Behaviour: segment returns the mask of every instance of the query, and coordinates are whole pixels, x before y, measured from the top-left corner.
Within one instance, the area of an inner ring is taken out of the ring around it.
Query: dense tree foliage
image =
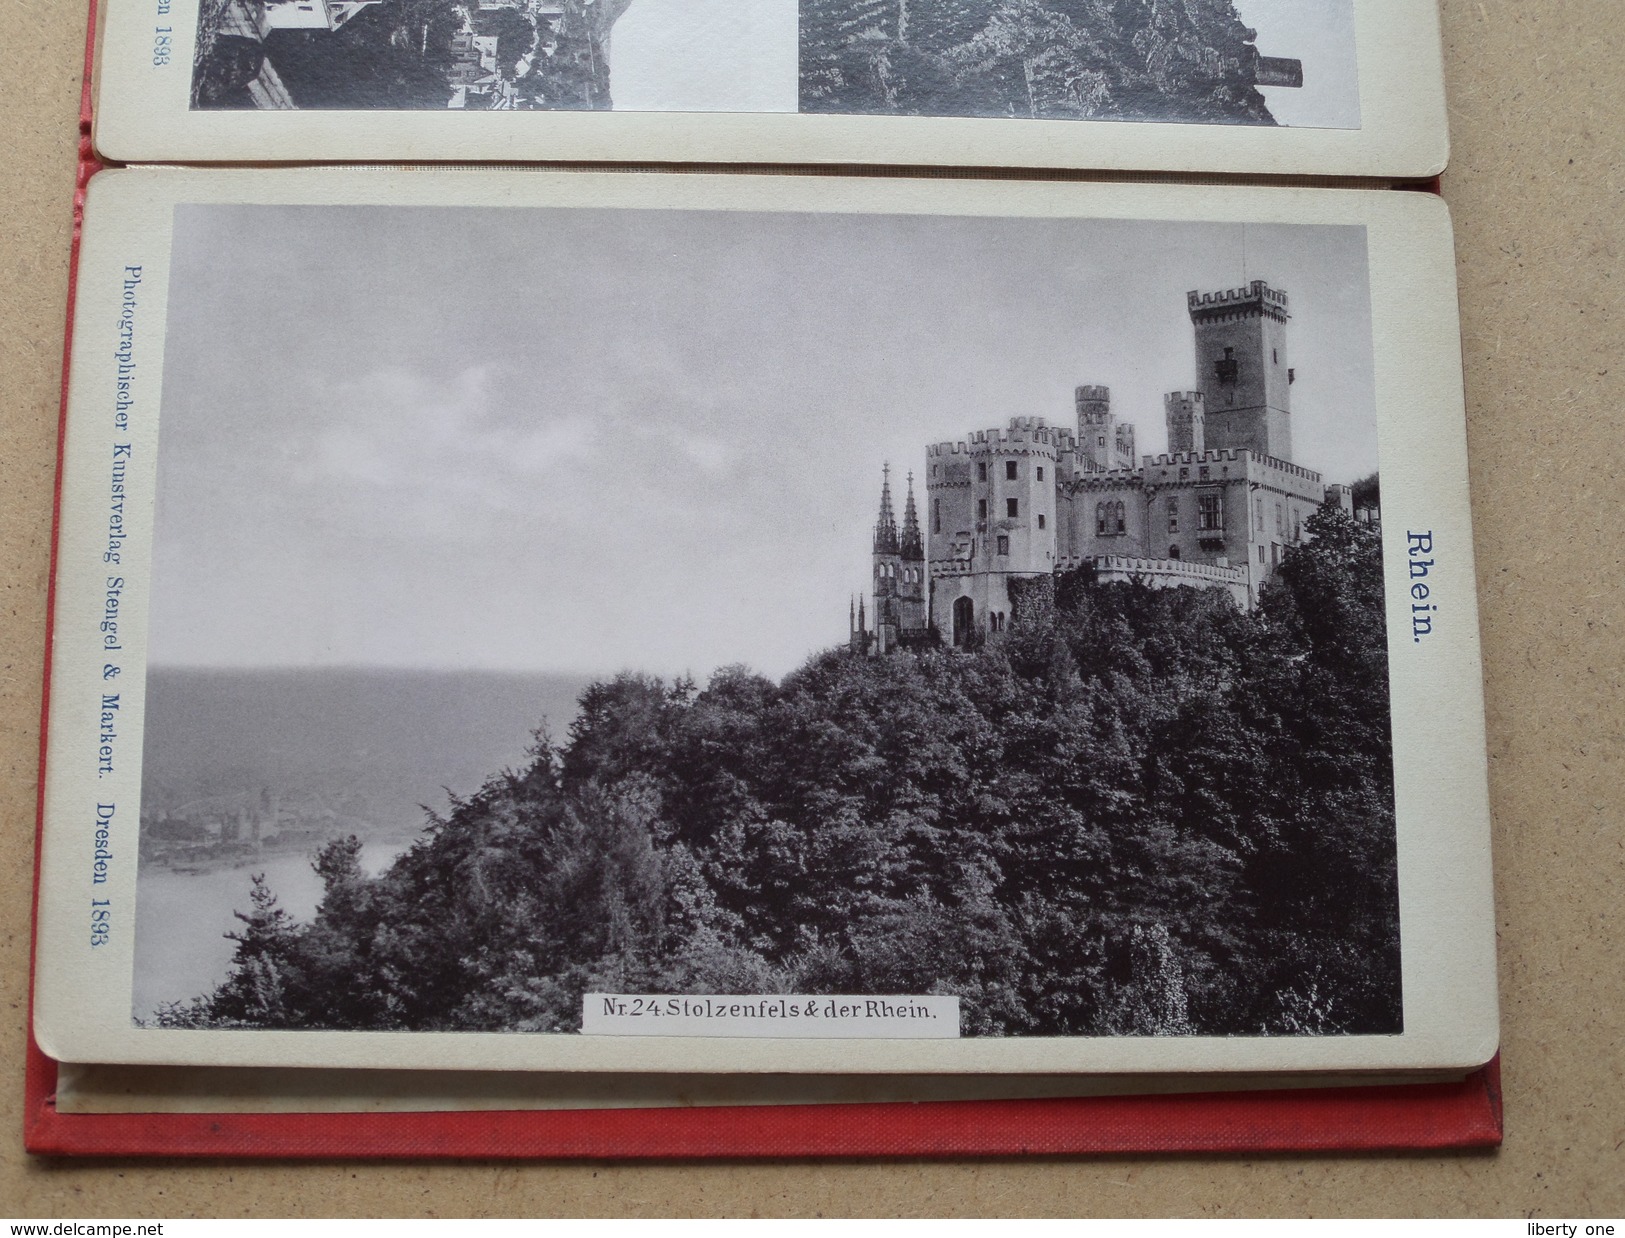
[[[704,688],[628,674],[590,687],[563,744],[539,735],[529,764],[455,803],[384,874],[365,876],[354,839],[329,845],[315,859],[326,893],[310,924],[294,925],[257,883],[229,977],[215,993],[162,1013],[169,1025],[350,1028],[570,1030],[578,1026],[582,992],[959,994],[967,1034],[1315,1034],[1395,1032],[1401,1028],[1395,839],[1380,549],[1376,533],[1329,508],[1307,522],[1311,540],[1291,549],[1251,615],[1221,591],[1095,583],[1078,574],[1027,584],[1007,637],[972,653],[939,649],[870,659],[829,651],[777,684],[739,667],[720,670]]]
[[[953,0],[800,0],[800,106],[802,111],[1140,120],[1267,124],[1274,123],[1256,83],[1255,32],[1243,25],[1231,0]]]

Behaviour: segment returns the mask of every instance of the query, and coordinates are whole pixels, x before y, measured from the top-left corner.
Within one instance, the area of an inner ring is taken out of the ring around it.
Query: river
[[[288,854],[263,857],[252,865],[195,873],[182,873],[151,866],[144,868],[138,878],[132,1006],[134,1018],[150,1018],[160,1004],[206,994],[226,977],[236,944],[224,935],[241,927],[233,912],[250,908],[251,876],[263,872],[281,907],[298,920],[309,920],[322,894],[322,882],[311,867],[310,856]],[[406,845],[398,842],[365,843],[361,855],[362,867],[370,874],[381,872]]]

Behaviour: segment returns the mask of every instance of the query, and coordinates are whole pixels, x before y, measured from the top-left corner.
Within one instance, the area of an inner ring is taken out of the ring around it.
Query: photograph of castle
[[[1026,415],[959,441],[931,445],[925,466],[928,512],[924,526],[916,506],[911,475],[901,531],[894,515],[888,466],[876,527],[873,609],[859,603],[853,614],[852,648],[880,652],[935,641],[962,648],[1007,629],[1023,582],[1081,569],[1097,580],[1225,590],[1242,609],[1251,611],[1287,549],[1304,541],[1304,522],[1328,505],[1371,526],[1379,521],[1374,486],[1366,486],[1358,512],[1350,484],[1325,482],[1320,474],[1293,463],[1291,393],[1297,373],[1287,362],[1288,294],[1260,280],[1241,288],[1187,294],[1200,388],[1164,396],[1167,452],[1142,459],[1135,454],[1135,424],[1116,418],[1108,386],[1078,386],[1075,429]]]
[[[174,214],[151,584],[132,1019],[151,1028],[578,1033],[585,993],[953,996],[965,1037],[1347,1037],[1404,1031],[1370,276],[1362,226],[845,210],[181,205]]]

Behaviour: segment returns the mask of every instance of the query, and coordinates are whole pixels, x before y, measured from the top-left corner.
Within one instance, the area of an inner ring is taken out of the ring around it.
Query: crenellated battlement
[[[1048,429],[1047,419],[1040,416],[1019,416],[1011,419],[1009,427],[1010,430],[1035,431]]]
[[[1322,475],[1316,471],[1308,469],[1285,460],[1269,456],[1256,457],[1257,462],[1269,468],[1290,476],[1314,483],[1321,483]]]
[[[1110,396],[1110,390],[1108,386],[1102,385],[1078,385],[1075,390],[1075,397],[1076,401],[1109,402]]]
[[[1014,424],[1006,429],[992,429],[977,431],[970,434],[967,442],[954,445],[954,450],[976,455],[1025,449],[1029,451],[1035,448],[1052,455],[1056,449],[1058,436],[1055,430],[1045,424],[1043,418],[1018,418],[1013,421],[1027,424]]]
[[[1106,489],[1144,488],[1144,474],[1140,468],[1129,468],[1083,472],[1061,482],[1062,490],[1068,495],[1075,495],[1082,492]]]
[[[1289,318],[1289,303],[1287,292],[1271,288],[1264,280],[1255,280],[1246,286],[1212,292],[1188,291],[1187,296],[1188,311],[1193,322],[1207,321],[1237,314],[1264,314],[1283,322]]]
[[[1228,588],[1237,601],[1244,604],[1248,587],[1245,568],[1238,565],[1202,564],[1184,559],[1144,559],[1126,554],[1071,554],[1054,566],[1057,573],[1092,566],[1099,581],[1132,580],[1154,588],[1168,588],[1186,584],[1196,588]]]
[[[1205,584],[1246,585],[1246,570],[1238,565],[1225,566],[1178,559],[1164,559],[1109,555],[1072,555],[1058,562],[1055,570],[1070,570],[1090,565],[1103,575],[1110,574],[1129,578],[1159,577],[1165,579],[1177,578]]]
[[[1021,451],[1030,455],[1035,448],[1043,454],[1050,455],[1075,443],[1075,435],[1067,428],[1049,426],[1045,417],[1013,417],[1006,429],[990,429],[972,432],[966,440],[941,442],[927,447],[927,459],[965,455],[970,456],[1001,452]]]
[[[1255,458],[1248,449],[1224,448],[1200,451],[1167,453],[1144,457],[1144,467],[1148,468],[1156,466],[1183,466],[1244,461]]]

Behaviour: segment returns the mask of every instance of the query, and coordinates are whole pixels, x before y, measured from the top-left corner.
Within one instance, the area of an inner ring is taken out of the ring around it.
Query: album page
[[[1287,189],[567,172],[148,169],[92,178],[78,281],[57,552],[36,973],[36,1037],[51,1057],[77,1063],[732,1074],[1103,1074],[1453,1070],[1481,1065],[1497,1046],[1486,774],[1451,232],[1432,195]]]
[[[95,145],[105,158],[125,162],[601,161],[1067,168],[1343,177],[1430,177],[1444,169],[1448,148],[1438,13],[1433,3],[1404,0],[1186,0],[1179,4],[1096,0],[105,0],[97,66]]]

